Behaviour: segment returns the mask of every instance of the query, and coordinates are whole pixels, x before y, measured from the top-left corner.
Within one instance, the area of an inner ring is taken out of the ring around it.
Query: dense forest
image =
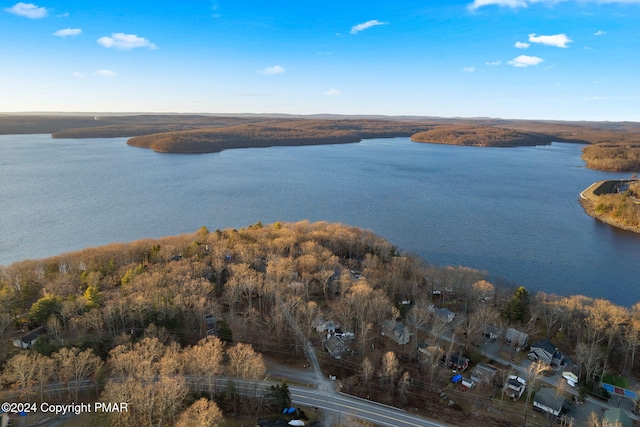
[[[204,227],[193,234],[91,248],[46,259],[23,261],[0,269],[0,337],[3,343],[43,324],[47,332],[29,352],[4,344],[0,355],[4,393],[35,401],[47,399],[77,401],[90,395],[109,401],[135,402],[132,412],[112,414],[113,425],[182,425],[197,415],[209,417],[206,425],[217,425],[224,416],[267,413],[277,405],[277,394],[241,385],[240,379],[264,379],[267,359],[296,364],[305,359],[302,339],[311,339],[323,367],[340,378],[344,391],[399,406],[422,409],[427,416],[486,425],[504,425],[522,410],[505,400],[498,415],[487,411],[490,395],[500,397],[501,384],[510,372],[509,367],[493,364],[502,373],[484,389],[486,400],[466,401],[463,394],[450,390],[457,404],[443,407],[439,394],[449,381],[449,371],[440,367],[440,359],[464,351],[472,363],[487,362],[476,342],[488,325],[504,331],[511,326],[529,334],[531,341],[547,337],[580,364],[584,393],[598,392],[598,378],[605,372],[638,372],[637,350],[640,346],[640,304],[621,308],[608,301],[581,296],[531,295],[526,289],[489,284],[486,273],[464,267],[438,267],[403,252],[369,231],[344,225],[305,222],[258,224],[245,228],[210,231]],[[354,335],[343,358],[337,360],[324,352],[319,323],[332,320]],[[407,326],[411,338],[401,345],[380,334],[391,320]],[[456,313],[456,321],[450,324],[437,315],[436,306]],[[449,327],[461,344],[445,343],[439,337]],[[502,349],[505,358],[519,358],[512,347]],[[62,387],[52,389],[46,386],[52,382]]]
[[[410,138],[416,142],[442,143],[454,145],[477,146],[487,146],[506,147],[517,146],[548,145],[553,141],[560,142],[564,141],[560,138],[545,134],[527,132],[504,128],[483,126],[455,125],[457,126],[440,126],[428,131],[416,133]]]
[[[584,147],[582,158],[587,164],[588,168],[601,170],[623,172],[627,171],[640,172],[640,136],[636,135],[634,139],[630,137],[630,141],[614,143],[602,143]]]

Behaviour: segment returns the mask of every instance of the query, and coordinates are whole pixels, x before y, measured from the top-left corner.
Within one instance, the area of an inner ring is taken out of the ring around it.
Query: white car
[[[562,376],[571,387],[576,387],[578,383],[578,377],[574,374],[571,372],[566,372],[566,371],[562,373]]]

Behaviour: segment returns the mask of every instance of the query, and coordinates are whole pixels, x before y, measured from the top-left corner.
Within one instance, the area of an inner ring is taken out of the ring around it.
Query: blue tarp
[[[461,374],[457,374],[451,378],[451,382],[453,383],[457,383],[462,381],[462,376]]]

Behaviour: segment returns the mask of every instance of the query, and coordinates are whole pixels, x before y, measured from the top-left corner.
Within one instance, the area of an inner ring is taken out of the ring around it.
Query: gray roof
[[[26,344],[30,343],[40,336],[46,333],[46,328],[45,326],[41,326],[31,331],[30,331],[21,338],[22,342],[26,343]]]
[[[481,364],[476,365],[476,366],[471,374],[471,378],[477,381],[488,382],[494,377],[497,372],[497,369],[490,366],[485,365]]]
[[[338,358],[344,353],[348,351],[348,346],[339,338],[334,335],[329,338],[325,341],[325,347],[332,357]]]
[[[536,392],[534,398],[534,402],[545,406],[553,409],[557,411],[561,410],[564,403],[566,399],[560,394],[556,395],[556,393],[554,390],[547,388],[543,388]]]
[[[528,338],[528,335],[517,330],[513,328],[509,328],[511,329],[508,329],[505,335],[505,340],[515,344],[516,343],[520,345],[522,347],[524,347]]]
[[[394,341],[399,344],[404,344],[408,343],[412,334],[406,329],[403,323],[391,320],[383,321],[382,330],[382,334],[388,337]]]
[[[538,341],[530,346],[533,350],[534,346],[535,348],[539,348],[547,352],[551,355],[552,355],[558,350],[557,348],[550,340],[546,339],[541,339],[543,340]]]

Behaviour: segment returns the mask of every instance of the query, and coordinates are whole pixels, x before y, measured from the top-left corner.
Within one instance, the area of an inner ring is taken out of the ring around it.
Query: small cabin
[[[31,349],[40,336],[46,334],[46,326],[41,326],[24,335],[20,338],[15,339],[13,342],[14,346],[24,349]]]

